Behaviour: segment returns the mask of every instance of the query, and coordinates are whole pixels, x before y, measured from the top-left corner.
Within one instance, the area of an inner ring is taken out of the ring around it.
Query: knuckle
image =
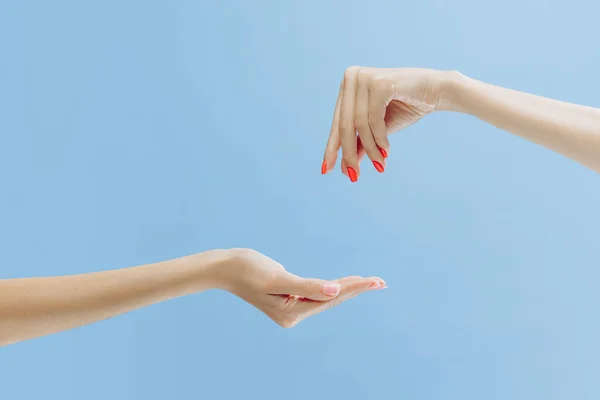
[[[345,121],[340,121],[338,125],[340,133],[340,134],[344,135],[345,134],[352,135],[354,130],[354,127],[352,123]]]
[[[359,131],[368,129],[369,125],[367,119],[361,118],[359,119],[357,119],[355,123],[356,126]]]
[[[369,75],[364,69],[360,68],[356,71],[357,80],[362,84],[365,84],[369,82],[370,81],[370,77]]]
[[[351,66],[346,69],[344,73],[344,79],[347,80],[353,79],[359,72],[361,68],[358,66]]]
[[[370,127],[374,127],[378,125],[380,121],[380,119],[375,117],[376,116],[370,116],[368,120],[368,123]]]
[[[378,78],[374,78],[371,84],[372,88],[373,91],[378,94],[386,93],[390,88],[391,86],[390,82],[386,79],[381,77],[376,77]]]
[[[356,155],[344,155],[343,158],[343,162],[344,162],[346,166],[354,166],[355,164],[356,159]]]
[[[315,282],[308,280],[303,283],[303,288],[304,294],[306,294],[313,293],[315,290],[317,286],[317,285]]]
[[[381,75],[374,75],[372,78],[372,82],[374,86],[378,86],[387,81],[388,80]]]

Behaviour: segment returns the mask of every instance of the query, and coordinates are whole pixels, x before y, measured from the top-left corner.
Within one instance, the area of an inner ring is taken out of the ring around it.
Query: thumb
[[[278,286],[278,291],[283,292],[277,294],[284,294],[293,295],[319,301],[326,301],[335,298],[340,292],[341,288],[340,283],[318,279],[313,279],[303,278],[292,275]]]

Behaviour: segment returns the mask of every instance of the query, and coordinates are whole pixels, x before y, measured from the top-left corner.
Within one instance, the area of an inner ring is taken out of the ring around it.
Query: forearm
[[[0,280],[0,346],[89,324],[169,299],[209,289],[217,286],[216,277],[220,266],[227,261],[226,251],[215,250],[188,257],[136,267],[73,276]]]
[[[446,94],[454,110],[467,113],[483,120],[499,128],[546,147],[574,160],[600,173],[600,109],[576,105],[495,86],[471,79],[454,72],[449,78]]]

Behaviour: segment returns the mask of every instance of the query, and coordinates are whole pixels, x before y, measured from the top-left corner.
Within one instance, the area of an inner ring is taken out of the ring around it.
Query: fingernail
[[[323,160],[321,168],[321,174],[326,174],[327,170],[327,161],[325,160]]]
[[[347,170],[349,177],[352,183],[357,181],[357,174],[355,170],[351,167],[348,167]]]
[[[382,286],[381,283],[376,281],[377,282],[373,282],[368,288],[368,290],[374,290],[378,289]]]
[[[384,172],[384,168],[382,164],[377,161],[373,161],[373,164],[375,168],[379,173],[383,173]]]
[[[379,148],[379,150],[381,154],[384,158],[387,158],[388,156],[387,152],[383,148]]]
[[[326,283],[324,284],[323,285],[322,290],[325,295],[332,296],[337,296],[340,292],[340,284],[336,283]]]

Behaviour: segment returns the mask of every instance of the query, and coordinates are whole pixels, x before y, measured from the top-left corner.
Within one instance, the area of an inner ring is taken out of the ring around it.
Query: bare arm
[[[116,270],[69,276],[0,280],[0,346],[62,331],[113,317],[143,307],[170,299],[210,289],[221,289],[226,290],[255,306],[282,327],[293,327],[303,319],[323,311],[368,290],[386,288],[385,282],[379,278],[348,277],[331,281],[299,277],[288,272],[277,262],[255,251],[247,249],[230,249],[226,250],[213,250],[164,262]]]
[[[215,268],[225,260],[224,255],[218,252],[207,252],[193,258],[184,258],[160,263],[109,271],[70,276],[0,280],[0,346],[73,328],[109,318],[132,310],[176,297],[208,289],[215,285],[211,278]]]
[[[600,173],[600,109],[572,104],[499,87],[468,78],[455,72],[448,81],[448,97],[454,110],[470,114],[499,128],[546,147],[578,162]]]

